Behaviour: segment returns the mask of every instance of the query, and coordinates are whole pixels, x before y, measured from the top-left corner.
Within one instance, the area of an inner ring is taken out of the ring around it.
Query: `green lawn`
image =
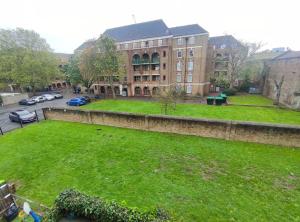
[[[1,178],[16,182],[18,194],[41,202],[50,206],[60,191],[72,187],[84,192],[125,203],[129,206],[150,209],[157,206],[167,209],[177,221],[300,221],[300,150],[259,144],[229,141],[180,135],[151,132],[76,123],[68,123],[48,120],[19,129],[0,137],[0,166]]]
[[[174,111],[170,111],[170,115],[193,117],[202,118],[216,119],[235,120],[246,121],[263,122],[272,123],[291,124],[295,124],[300,125],[300,112],[284,109],[270,107],[257,107],[235,106],[214,106],[195,104],[177,104],[177,109]],[[156,102],[148,102],[133,100],[104,100],[92,103],[82,107],[82,109],[99,110],[139,113],[146,114],[161,114],[160,104]]]
[[[252,105],[265,106],[269,106],[273,105],[273,101],[272,100],[261,95],[237,95],[235,96],[230,96],[229,99],[229,103],[233,104],[244,105]]]

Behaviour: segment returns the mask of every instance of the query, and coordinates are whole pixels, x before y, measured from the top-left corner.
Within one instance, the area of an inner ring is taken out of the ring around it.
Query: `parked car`
[[[19,105],[32,105],[36,104],[36,101],[35,101],[31,99],[23,99],[19,101]]]
[[[87,104],[87,101],[81,97],[76,97],[78,98],[73,98],[68,101],[67,100],[67,105],[72,106],[79,106]]]
[[[84,100],[88,103],[89,103],[91,102],[91,98],[88,96],[81,96],[83,97],[78,97]]]
[[[9,119],[13,122],[19,122],[26,123],[33,122],[37,120],[37,116],[36,116],[35,112],[30,112],[26,110],[22,109],[21,110],[17,110],[9,113]]]
[[[35,96],[30,99],[33,100],[38,103],[45,102],[46,101],[45,97],[41,96]]]
[[[63,97],[64,96],[59,93],[54,93],[52,94],[55,98],[56,99],[62,99]]]
[[[48,101],[54,100],[55,98],[53,95],[49,94],[43,94],[42,97],[43,97]]]

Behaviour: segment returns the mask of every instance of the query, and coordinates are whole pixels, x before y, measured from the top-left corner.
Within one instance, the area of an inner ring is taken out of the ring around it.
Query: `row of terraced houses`
[[[215,64],[213,59],[216,55],[223,56],[220,51],[226,48],[228,44],[240,46],[239,42],[231,36],[215,37],[209,38],[209,33],[197,24],[169,28],[162,20],[156,20],[106,30],[103,34],[116,40],[117,48],[123,52],[125,59],[127,72],[125,76],[124,81],[116,82],[113,89],[103,81],[93,85],[94,93],[110,94],[111,90],[115,90],[116,94],[127,96],[148,96],[155,95],[161,87],[167,87],[172,86],[179,87],[188,94],[193,95],[199,95],[203,96],[209,92],[210,83],[209,80],[211,73],[218,75],[221,72],[226,74],[227,70],[226,65],[221,68]],[[93,46],[96,41],[87,41],[75,50],[75,52],[80,52],[89,47]]]

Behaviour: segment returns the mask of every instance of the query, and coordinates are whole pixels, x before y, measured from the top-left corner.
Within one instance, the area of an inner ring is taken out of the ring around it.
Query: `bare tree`
[[[281,89],[284,81],[284,76],[282,76],[280,80],[281,81],[278,81],[274,79],[275,89],[274,87],[275,93],[275,100],[273,104],[275,105],[279,105],[279,101],[281,93]]]
[[[228,60],[229,76],[230,88],[233,88],[235,80],[238,79],[240,73],[247,59],[248,58],[253,56],[263,45],[261,42],[257,43],[242,43],[241,41],[241,44],[232,46],[228,48],[227,48],[226,52],[228,53]]]

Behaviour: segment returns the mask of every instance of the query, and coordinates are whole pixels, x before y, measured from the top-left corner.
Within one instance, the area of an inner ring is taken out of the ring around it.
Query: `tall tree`
[[[100,81],[100,77],[102,79],[111,87],[112,91],[113,98],[115,98],[116,97],[114,87],[114,83],[120,83],[122,80],[124,76],[125,72],[124,60],[122,55],[120,51],[117,50],[116,45],[114,40],[106,36],[102,36],[97,40],[96,44],[96,48],[97,54],[97,58],[95,63],[97,70],[97,80]]]
[[[19,28],[14,30],[8,30],[0,29],[0,79],[6,82],[19,85],[21,89],[28,86],[34,93],[37,87],[38,88],[46,87],[51,81],[60,76],[58,69],[58,62],[51,50],[45,39],[41,38],[36,32]]]
[[[241,42],[241,44],[237,46],[237,45],[230,47],[226,50],[228,54],[228,60],[229,76],[230,88],[233,88],[235,80],[238,79],[239,76],[246,62],[247,58],[251,57],[262,47],[262,43],[261,42],[257,43],[245,43]]]
[[[74,86],[75,86],[81,82],[81,77],[80,73],[79,64],[80,55],[76,54],[74,54],[69,60],[67,65],[66,66],[65,74],[66,76],[67,81],[68,81]]]
[[[83,51],[80,56],[79,63],[80,76],[82,84],[88,89],[88,93],[90,91],[90,87],[92,86],[96,79],[97,69],[96,70],[97,56],[96,50],[93,46],[92,48],[88,48]]]

